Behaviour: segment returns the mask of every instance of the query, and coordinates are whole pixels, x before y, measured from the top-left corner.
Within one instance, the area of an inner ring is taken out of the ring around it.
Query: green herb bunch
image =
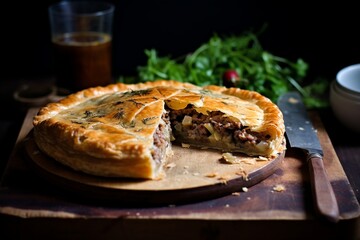
[[[295,90],[301,93],[308,107],[312,108],[325,106],[327,102],[316,96],[323,94],[326,88],[326,82],[316,83],[307,86],[303,86],[308,69],[308,64],[300,58],[294,62],[284,58],[274,55],[263,49],[256,35],[252,33],[247,33],[239,36],[231,36],[222,38],[215,34],[208,42],[203,44],[192,53],[176,58],[165,56],[160,57],[155,49],[145,50],[147,58],[147,64],[137,68],[140,81],[153,81],[161,79],[171,79],[183,82],[187,82],[201,86],[213,84],[222,86],[225,85],[223,75],[228,70],[236,71],[239,77],[234,86],[239,88],[256,91],[276,102],[280,95],[286,92]]]

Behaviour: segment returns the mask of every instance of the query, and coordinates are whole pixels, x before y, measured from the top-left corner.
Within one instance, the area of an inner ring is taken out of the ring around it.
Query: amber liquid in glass
[[[53,38],[55,67],[56,80],[57,86],[68,89],[73,92],[76,91],[91,87],[104,86],[112,83],[111,52],[111,36],[107,34],[89,32],[81,33],[69,33]]]

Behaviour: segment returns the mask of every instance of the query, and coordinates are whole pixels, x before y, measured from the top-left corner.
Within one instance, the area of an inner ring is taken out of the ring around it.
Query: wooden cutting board
[[[260,182],[272,174],[279,166],[279,165],[284,158],[285,152],[274,159],[270,159],[254,157],[250,157],[243,154],[234,154],[235,160],[231,163],[225,162],[222,158],[222,152],[205,149],[187,148],[179,146],[173,146],[173,155],[167,162],[165,166],[165,178],[158,180],[146,180],[119,178],[107,178],[94,176],[77,171],[59,163],[41,152],[38,148],[33,138],[32,131],[24,142],[25,149],[28,159],[35,170],[48,180],[68,191],[89,199],[102,200],[106,202],[110,201],[135,203],[138,201],[143,204],[145,198],[147,204],[155,204],[193,202],[205,199],[209,199],[241,191]]]
[[[64,226],[67,222],[69,229],[73,229],[73,221],[63,221],[64,218],[71,218],[88,223],[94,220],[94,227],[103,224],[108,229],[128,230],[129,224],[136,222],[144,222],[141,227],[154,223],[150,230],[164,231],[164,224],[170,224],[169,232],[173,234],[174,225],[180,229],[197,229],[194,223],[207,225],[210,219],[214,227],[227,225],[228,229],[234,229],[234,224],[249,223],[254,224],[255,230],[247,231],[252,240],[258,228],[265,229],[260,232],[279,234],[273,224],[277,223],[283,237],[284,231],[288,232],[288,236],[294,236],[293,228],[284,228],[283,224],[287,223],[294,226],[304,222],[309,222],[308,232],[313,234],[312,228],[318,229],[319,225],[314,226],[315,211],[312,205],[313,201],[309,179],[309,172],[303,153],[295,149],[288,149],[283,160],[279,159],[279,165],[275,164],[277,169],[270,176],[248,188],[248,191],[233,192],[226,187],[233,184],[231,180],[222,182],[218,179],[211,185],[217,184],[223,189],[232,193],[225,195],[220,190],[220,197],[208,199],[209,195],[206,186],[203,196],[201,189],[197,188],[174,191],[181,201],[179,196],[184,195],[184,199],[194,201],[186,204],[174,204],[167,202],[158,206],[145,206],[149,199],[154,203],[161,198],[161,193],[155,200],[145,189],[141,190],[144,194],[138,195],[140,199],[136,200],[136,206],[124,204],[120,201],[113,204],[105,204],[91,201],[87,198],[78,198],[84,194],[81,190],[78,195],[68,194],[63,189],[72,184],[77,188],[88,187],[87,184],[77,183],[72,180],[57,176],[39,167],[24,151],[24,143],[32,128],[32,118],[37,113],[37,109],[30,109],[24,120],[14,149],[8,163],[0,185],[0,215],[17,216],[23,218],[45,218],[44,224],[48,224],[47,218],[54,219],[53,223],[57,226]],[[324,164],[336,196],[339,206],[341,220],[355,219],[360,216],[360,207],[353,191],[319,116],[314,112],[311,116],[325,154]],[[114,189],[116,198],[132,196],[135,190],[122,190],[122,195],[118,194],[118,189]],[[107,188],[103,194],[101,186],[93,195],[101,195],[107,197],[111,191]],[[59,188],[53,183],[59,178],[69,183]],[[192,190],[196,192],[198,198],[196,201],[185,195],[193,194]],[[163,190],[164,196],[171,198],[171,190]],[[92,228],[84,224],[86,234]],[[325,233],[332,237],[333,232],[326,229]],[[94,187],[90,186],[86,192],[90,194]],[[135,225],[133,231],[138,232],[139,226]],[[188,173],[197,173],[187,168]],[[301,225],[300,232],[307,228]],[[248,222],[239,220],[258,220]],[[249,228],[243,227],[241,233]],[[48,178],[56,176],[54,181],[48,181],[54,179]],[[154,195],[157,191],[150,190]],[[292,220],[286,222],[277,220]],[[238,181],[242,180],[233,180],[234,184]],[[177,170],[173,167],[170,171]],[[215,189],[212,194],[216,195]],[[202,197],[207,198],[200,201]],[[42,224],[41,229],[45,230]]]

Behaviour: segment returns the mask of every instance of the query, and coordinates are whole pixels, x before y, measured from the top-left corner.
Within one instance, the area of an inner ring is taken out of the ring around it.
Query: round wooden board
[[[284,157],[285,152],[281,154],[276,158],[271,160],[267,160],[236,154],[237,159],[237,163],[233,164],[225,163],[221,161],[221,153],[217,151],[189,148],[183,148],[179,146],[173,146],[174,155],[170,158],[165,166],[165,170],[166,176],[160,180],[145,180],[121,178],[107,178],[94,176],[79,172],[59,163],[41,152],[38,148],[31,135],[25,140],[25,148],[28,158],[37,171],[53,183],[79,196],[88,199],[99,200],[107,202],[111,202],[147,205],[162,204],[174,204],[204,200],[224,196],[236,192],[241,191],[243,187],[250,187],[260,182],[272,174],[279,166]]]

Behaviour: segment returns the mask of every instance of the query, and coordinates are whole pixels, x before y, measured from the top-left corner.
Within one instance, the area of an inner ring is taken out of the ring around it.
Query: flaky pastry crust
[[[282,113],[274,103],[257,92],[217,86],[200,87],[187,83],[182,83],[171,80],[159,80],[159,81],[134,84],[126,84],[118,83],[103,87],[90,88],[70,95],[56,103],[51,103],[41,108],[33,120],[34,130],[34,138],[40,150],[56,160],[74,169],[98,176],[144,178],[155,179],[164,177],[162,169],[167,157],[171,154],[171,129],[162,128],[165,133],[163,137],[169,144],[164,148],[160,159],[154,159],[154,154],[157,150],[154,146],[154,135],[160,125],[165,126],[167,125],[162,116],[166,113],[166,108],[173,110],[183,109],[190,105],[194,106],[197,112],[204,114],[214,111],[219,111],[246,126],[253,132],[267,136],[267,143],[265,147],[257,148],[241,149],[240,152],[252,155],[260,155],[268,157],[274,157],[285,150],[284,141],[284,134],[285,130]]]

